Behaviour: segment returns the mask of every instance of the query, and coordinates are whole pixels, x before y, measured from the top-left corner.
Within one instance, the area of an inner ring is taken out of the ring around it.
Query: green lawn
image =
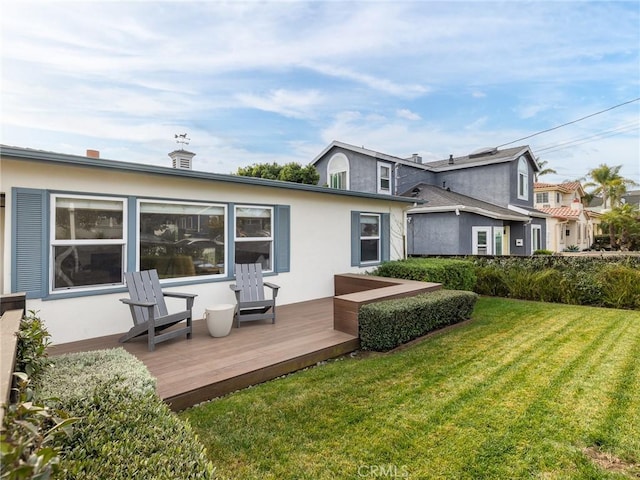
[[[221,398],[179,414],[190,422],[204,444],[221,478],[255,479],[460,478],[558,478],[640,478],[640,312],[488,298],[479,299],[472,322],[432,336],[415,345],[394,353],[365,355],[336,361]]]

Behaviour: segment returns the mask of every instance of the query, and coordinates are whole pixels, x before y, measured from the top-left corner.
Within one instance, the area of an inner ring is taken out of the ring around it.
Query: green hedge
[[[73,436],[64,449],[60,464],[66,479],[123,479],[209,479],[214,477],[214,470],[196,436],[188,425],[172,412],[154,392],[154,381],[142,363],[122,349],[65,355],[52,358],[53,368],[43,376],[40,393],[42,397],[57,397],[57,406],[82,419],[74,427]]]
[[[530,300],[626,309],[640,309],[640,256],[590,257],[547,256],[543,255],[530,257],[481,257],[473,258],[477,280],[474,291],[480,294]]]
[[[411,258],[409,259],[384,263],[372,272],[373,275],[396,278],[429,282],[441,283],[445,289],[460,290],[467,290],[472,291],[476,283],[476,276],[474,266],[472,262],[467,260],[434,258]]]
[[[470,318],[478,296],[475,293],[449,290],[440,290],[416,296],[378,302],[365,305],[361,307],[358,316],[361,346],[364,350],[386,351],[436,329],[465,320]]]

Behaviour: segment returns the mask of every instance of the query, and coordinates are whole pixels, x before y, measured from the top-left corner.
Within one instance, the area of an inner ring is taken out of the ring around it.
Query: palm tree
[[[542,161],[537,161],[538,164],[540,168],[539,172],[534,173],[534,182],[538,182],[539,177],[540,177],[547,174],[557,174],[557,171],[551,168],[544,168],[548,163],[548,161],[544,160]]]
[[[601,218],[603,225],[609,231],[611,247],[623,250],[630,250],[633,246],[634,240],[634,236],[640,234],[640,212],[637,206],[632,204],[623,204],[613,208],[609,211],[603,214]]]
[[[617,204],[626,191],[627,186],[637,185],[634,181],[622,177],[619,173],[622,165],[611,167],[605,164],[600,164],[599,166],[590,170],[587,175],[593,180],[584,184],[584,188],[595,187],[590,193],[594,195],[598,195],[602,196],[603,202],[603,210],[608,208],[607,200],[612,208],[616,204]]]

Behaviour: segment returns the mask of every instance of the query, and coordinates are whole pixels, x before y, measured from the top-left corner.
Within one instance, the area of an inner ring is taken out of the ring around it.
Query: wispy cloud
[[[32,2],[6,1],[0,19],[2,58],[2,142],[37,148],[82,149],[96,145],[106,152],[133,161],[164,162],[176,131],[189,131],[200,166],[225,171],[259,159],[278,158],[307,162],[331,140],[338,139],[402,156],[417,152],[426,159],[464,153],[481,146],[500,144],[636,97],[640,80],[640,5],[636,2],[439,2],[423,1],[383,2],[284,2],[70,1]],[[579,157],[583,169],[613,157],[624,164],[623,173],[640,181],[638,129],[605,140],[554,152],[547,160],[560,164]],[[621,116],[640,113],[633,105],[584,126],[593,133],[619,123]],[[568,128],[534,141],[555,142],[579,133]]]

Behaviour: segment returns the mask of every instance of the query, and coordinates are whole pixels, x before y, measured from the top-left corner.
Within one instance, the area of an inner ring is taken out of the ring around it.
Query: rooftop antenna
[[[180,149],[184,149],[184,146],[189,144],[190,139],[191,138],[187,137],[187,133],[183,133],[185,134],[175,134],[176,143],[180,144],[181,145]]]

